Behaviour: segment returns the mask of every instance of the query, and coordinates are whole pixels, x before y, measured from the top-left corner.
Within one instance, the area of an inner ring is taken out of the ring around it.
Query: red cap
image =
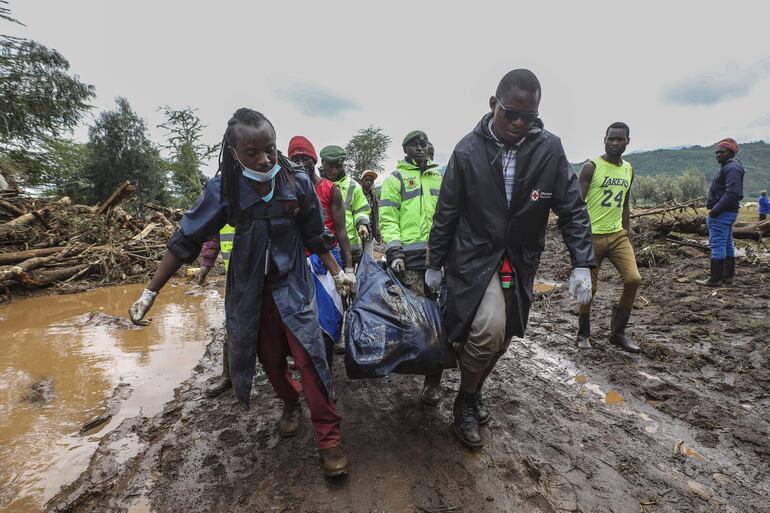
[[[735,156],[738,152],[738,144],[734,139],[730,138],[726,138],[717,143],[717,148],[725,148],[731,151]]]
[[[316,163],[318,162],[318,158],[315,149],[308,139],[303,136],[295,136],[289,141],[288,152],[288,158],[292,159],[297,155],[301,154],[309,157]]]

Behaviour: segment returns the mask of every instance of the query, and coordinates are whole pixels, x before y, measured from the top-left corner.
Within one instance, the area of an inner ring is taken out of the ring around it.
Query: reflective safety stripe
[[[355,215],[370,209],[370,207],[368,204],[364,206],[353,212],[354,216]]]
[[[221,255],[224,260],[229,260],[231,252],[220,252]]]
[[[220,242],[223,241],[233,241],[234,239],[234,232],[222,233],[220,231],[219,239],[220,237]]]
[[[404,252],[405,251],[426,249],[427,247],[427,242],[419,242],[415,243],[409,244],[403,247]]]
[[[347,193],[345,203],[344,205],[347,210],[352,211],[352,204],[354,189],[356,183],[354,180],[350,180],[350,184]]]
[[[399,240],[390,240],[385,246],[385,248],[386,250],[392,248],[392,247],[401,246],[401,241]]]
[[[381,207],[389,207],[400,208],[400,204],[394,202],[389,200],[380,200],[379,205]]]
[[[404,200],[405,201],[421,196],[422,192],[422,188],[418,188],[416,189],[408,192],[402,191],[401,198],[403,203]]]
[[[440,195],[439,194],[439,190],[437,189],[430,189],[430,191],[431,195],[436,196]]]

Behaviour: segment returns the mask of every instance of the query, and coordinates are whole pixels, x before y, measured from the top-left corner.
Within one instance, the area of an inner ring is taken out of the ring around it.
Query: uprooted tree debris
[[[157,263],[165,249],[165,243],[174,231],[183,211],[153,204],[147,205],[152,213],[145,219],[140,219],[128,213],[118,205],[130,199],[136,188],[126,180],[107,199],[95,206],[73,204],[69,197],[51,200],[30,197],[14,189],[0,191],[0,286],[9,300],[14,289],[32,289],[54,285],[61,292],[80,290],[82,286],[73,286],[74,281],[87,279],[92,283],[105,284],[143,281],[155,270]]]

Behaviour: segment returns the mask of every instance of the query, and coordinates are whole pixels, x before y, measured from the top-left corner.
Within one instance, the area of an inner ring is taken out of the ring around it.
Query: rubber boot
[[[284,401],[283,411],[278,423],[279,432],[282,437],[290,437],[296,435],[300,426],[301,418],[301,405],[299,401]]]
[[[440,401],[440,383],[443,371],[438,372],[440,373],[425,376],[423,387],[421,393],[421,398],[424,403],[430,405],[437,405]]]
[[[628,324],[630,317],[630,311],[626,310],[617,304],[612,306],[611,331],[609,341],[623,350],[632,353],[639,353],[640,349],[639,346],[630,341],[625,334],[625,330]]]
[[[695,283],[709,287],[721,287],[725,272],[725,259],[711,259],[710,264],[710,278],[703,280],[696,280]]]
[[[728,285],[732,285],[735,274],[735,257],[726,257],[725,261],[723,279],[723,283]]]
[[[453,412],[453,429],[455,434],[464,445],[470,448],[479,448],[482,444],[479,426],[476,397],[476,393],[467,393],[460,389],[454,403]]]
[[[491,415],[489,410],[483,401],[482,390],[481,386],[483,385],[483,381],[478,390],[476,394],[477,416],[479,425],[483,425],[489,422]]]
[[[591,349],[592,347],[590,343],[590,314],[579,313],[579,327],[576,338],[576,345],[578,349]]]
[[[214,398],[220,395],[224,392],[232,387],[232,383],[229,370],[229,344],[226,336],[223,345],[223,370],[221,376],[205,389],[205,395],[209,398]]]
[[[338,446],[325,449],[320,449],[319,453],[322,467],[324,472],[327,477],[335,477],[343,475],[347,473],[349,464],[348,460],[341,448]]]

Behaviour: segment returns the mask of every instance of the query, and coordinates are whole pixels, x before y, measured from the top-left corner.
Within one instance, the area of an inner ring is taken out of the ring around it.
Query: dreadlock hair
[[[221,176],[220,201],[229,204],[228,213],[228,221],[231,225],[236,223],[240,213],[240,178],[242,174],[242,167],[233,155],[235,140],[234,130],[237,125],[245,125],[255,127],[260,127],[267,123],[275,131],[274,126],[264,115],[257,111],[246,108],[240,108],[233,115],[228,122],[223,138],[219,155],[219,165],[218,172]],[[290,172],[294,169],[290,161],[278,151],[278,162],[281,168],[281,175],[284,171]]]

